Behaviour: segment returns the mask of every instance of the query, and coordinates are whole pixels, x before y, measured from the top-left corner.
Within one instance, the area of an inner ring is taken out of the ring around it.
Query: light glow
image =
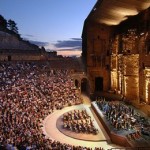
[[[148,68],[146,68],[145,71],[145,97],[146,103],[149,103],[149,98],[150,90],[149,92],[150,88],[149,90],[150,84],[150,69]]]
[[[121,17],[124,18],[122,17],[128,16],[137,15],[138,13],[139,12],[135,9],[121,8],[118,7],[118,8],[111,10],[111,13],[118,14],[116,15],[120,16],[121,19]]]

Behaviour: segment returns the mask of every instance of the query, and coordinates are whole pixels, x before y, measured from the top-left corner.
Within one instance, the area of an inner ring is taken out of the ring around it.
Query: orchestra
[[[75,132],[80,133],[98,134],[98,129],[95,128],[93,121],[89,115],[88,114],[86,110],[73,110],[73,111],[65,113],[64,115],[63,113],[63,127],[66,129],[68,129]]]

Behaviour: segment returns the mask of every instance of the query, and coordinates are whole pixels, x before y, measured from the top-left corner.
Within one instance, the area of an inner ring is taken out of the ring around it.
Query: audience
[[[14,149],[19,150],[49,150],[54,149],[71,150],[91,150],[90,148],[78,146],[74,146],[58,142],[59,141],[53,141],[45,136],[41,128],[41,124],[43,119],[57,109],[62,109],[63,107],[77,104],[81,103],[81,98],[79,97],[78,90],[75,88],[73,80],[71,77],[70,70],[68,69],[51,69],[47,63],[21,62],[5,62],[0,64],[0,118],[0,148],[10,150]]]

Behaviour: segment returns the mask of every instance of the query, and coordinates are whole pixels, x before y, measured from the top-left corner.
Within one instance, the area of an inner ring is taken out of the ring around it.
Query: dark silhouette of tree
[[[18,38],[19,41],[23,41],[31,46],[35,48],[39,48],[37,45],[33,44],[32,44],[28,41],[24,41],[21,37],[18,31],[18,28],[16,22],[11,19],[10,19],[7,21],[1,14],[0,17],[0,31],[3,31],[12,35]]]
[[[7,27],[7,21],[1,14],[0,16],[0,28],[4,30],[5,29],[6,31]]]
[[[14,22],[16,21],[14,21],[10,19],[9,18],[7,25],[8,29],[13,32],[17,34],[18,34],[18,28],[16,23]]]
[[[42,51],[45,51],[45,48],[43,46],[41,47]]]

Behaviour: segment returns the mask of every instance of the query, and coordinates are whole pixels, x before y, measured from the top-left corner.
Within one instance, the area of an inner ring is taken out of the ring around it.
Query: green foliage
[[[9,30],[17,34],[18,34],[18,28],[16,23],[14,22],[16,21],[14,21],[10,19],[9,19],[7,23],[7,26]]]

